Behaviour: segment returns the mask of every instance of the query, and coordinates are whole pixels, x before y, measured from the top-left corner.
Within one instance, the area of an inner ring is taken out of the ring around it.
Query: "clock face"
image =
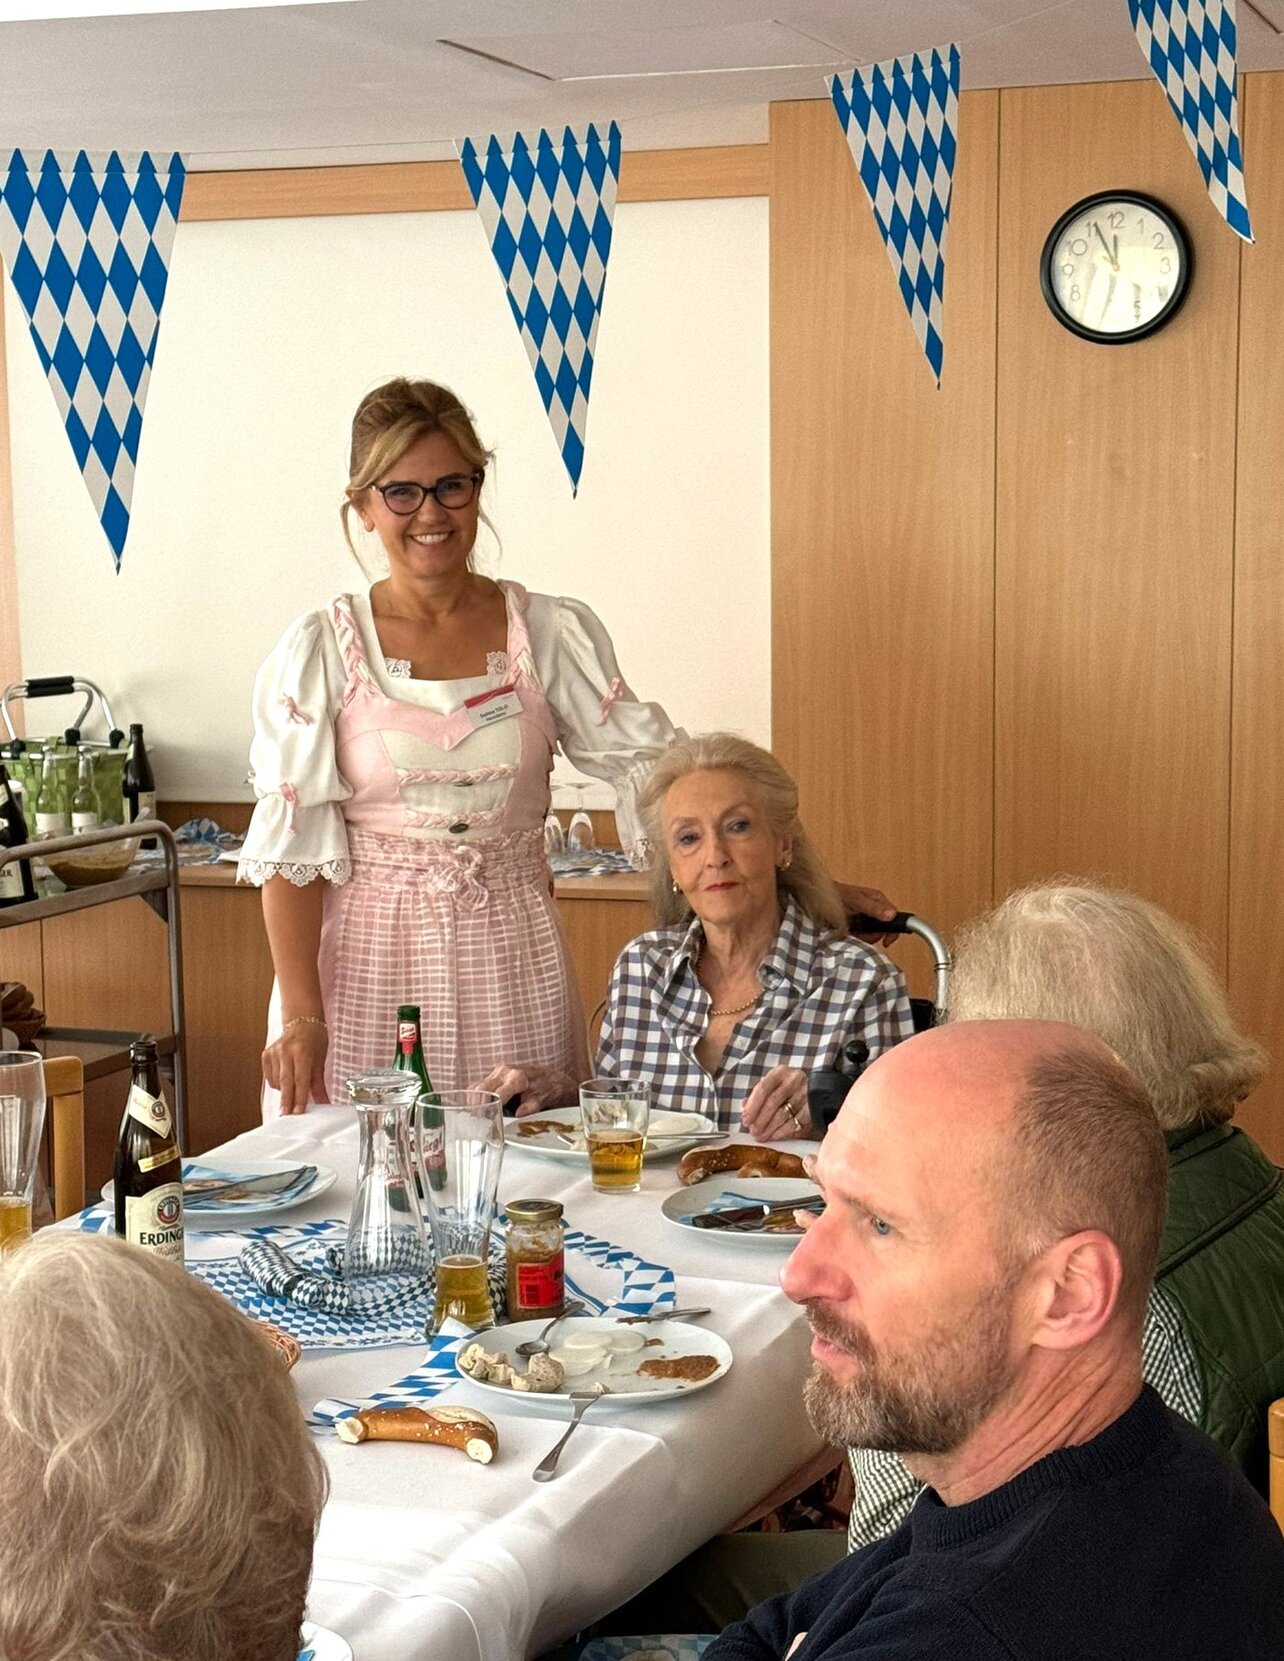
[[[1054,227],[1045,244],[1040,272],[1044,295],[1058,322],[1087,339],[1104,343],[1120,343],[1145,337],[1170,319],[1184,299],[1191,268],[1190,249],[1177,217],[1157,202],[1133,193],[1113,192],[1091,196],[1072,207]]]

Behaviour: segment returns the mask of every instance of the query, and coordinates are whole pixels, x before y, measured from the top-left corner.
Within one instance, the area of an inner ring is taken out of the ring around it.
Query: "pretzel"
[[[678,1179],[685,1185],[693,1185],[714,1174],[733,1173],[742,1178],[765,1177],[803,1177],[805,1173],[802,1160],[795,1154],[770,1147],[738,1144],[732,1144],[718,1149],[692,1149],[683,1155],[677,1166]]]
[[[495,1423],[475,1409],[448,1406],[429,1408],[408,1405],[403,1407],[370,1409],[338,1420],[334,1428],[339,1438],[350,1444],[378,1440],[430,1443],[462,1449],[470,1459],[483,1464],[490,1463],[498,1450],[498,1435]]]

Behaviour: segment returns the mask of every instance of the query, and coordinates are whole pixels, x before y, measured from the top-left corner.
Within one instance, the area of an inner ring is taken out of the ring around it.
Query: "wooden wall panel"
[[[995,892],[1061,872],[1100,876],[1138,890],[1195,924],[1224,957],[1228,860],[1229,722],[1238,240],[1215,214],[1169,109],[1152,82],[1017,90],[1003,93],[1000,188],[996,603]],[[1165,330],[1134,345],[1104,347],[1083,342],[1053,321],[1039,290],[1038,265],[1045,233],[1068,206],[1097,189],[1135,188],[1171,204],[1186,224],[1194,245],[1194,277],[1186,307]]]
[[[963,95],[945,299],[946,360],[938,391],[896,289],[886,254],[833,109],[826,101],[773,105],[771,115],[771,344],[773,747],[801,785],[803,815],[835,876],[880,885],[899,903],[949,931],[989,900],[991,871],[992,623],[997,93]]]
[[[1279,315],[1284,275],[1284,75],[1248,76],[1241,103],[1243,136],[1249,163],[1249,197],[1257,243],[1243,252],[1241,286],[1231,779],[1229,979],[1236,1012],[1277,1057],[1275,1067],[1258,1093],[1241,1110],[1240,1121],[1284,1161],[1284,902],[1280,884],[1284,865],[1284,519],[1280,507],[1280,482],[1284,453],[1284,338]]]
[[[265,1038],[272,969],[257,888],[205,887],[185,884],[182,893],[184,991],[187,1026],[189,1152],[200,1153],[260,1123],[261,1053]]]

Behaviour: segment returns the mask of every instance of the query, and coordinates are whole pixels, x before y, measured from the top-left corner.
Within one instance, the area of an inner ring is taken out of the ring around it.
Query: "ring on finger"
[[[792,1102],[786,1102],[785,1107],[786,1112],[796,1129],[801,1129],[801,1120],[795,1106]]]

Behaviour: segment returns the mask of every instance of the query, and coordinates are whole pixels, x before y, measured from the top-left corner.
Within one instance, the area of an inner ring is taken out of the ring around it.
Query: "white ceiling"
[[[318,5],[0,24],[0,147],[182,148],[195,169],[453,158],[456,137],[555,123],[617,118],[627,148],[755,142],[765,137],[768,102],[822,96],[825,73],[955,40],[962,49],[964,88],[1137,78],[1147,73],[1129,23],[1127,0],[756,0],[618,0],[344,0]],[[1239,0],[1240,68],[1284,69],[1284,0]]]

